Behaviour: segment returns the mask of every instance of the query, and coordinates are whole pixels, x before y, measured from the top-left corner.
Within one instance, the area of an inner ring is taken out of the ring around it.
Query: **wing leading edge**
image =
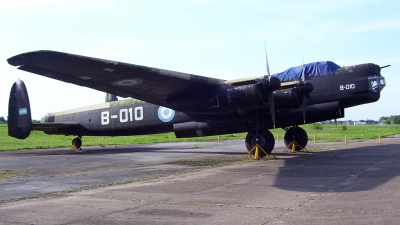
[[[131,64],[83,56],[53,51],[35,51],[17,55],[8,59],[8,63],[22,70],[65,82],[87,87],[101,91],[124,97],[131,97],[158,105],[166,106],[168,99],[181,96],[192,96],[195,98],[202,93],[207,91],[209,88],[218,84],[223,84],[224,80],[160,69]]]

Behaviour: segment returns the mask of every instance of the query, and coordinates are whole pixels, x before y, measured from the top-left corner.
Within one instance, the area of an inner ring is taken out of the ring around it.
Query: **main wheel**
[[[287,147],[294,139],[303,149],[307,144],[308,142],[308,136],[305,130],[299,127],[292,127],[286,131],[284,138],[284,142]],[[301,148],[297,146],[296,146],[295,150],[297,151],[301,150]]]
[[[82,140],[79,138],[74,138],[72,141],[72,145],[76,145],[74,146],[78,149],[80,149],[82,144]]]
[[[269,130],[265,129],[260,129],[259,134],[258,141],[261,147],[269,154],[271,153],[274,148],[275,144],[275,140],[273,135]],[[256,145],[257,141],[255,134],[249,133],[248,133],[245,140],[245,144],[248,151],[252,151],[250,150]],[[260,151],[260,156],[265,156],[265,153],[262,151]]]

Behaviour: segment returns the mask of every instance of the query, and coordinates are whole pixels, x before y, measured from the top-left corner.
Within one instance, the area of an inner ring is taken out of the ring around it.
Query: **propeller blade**
[[[273,92],[270,92],[268,95],[268,102],[270,110],[271,117],[273,125],[274,130],[276,128],[275,123],[275,115],[274,100]]]
[[[312,105],[313,103],[310,94],[313,90],[314,88],[313,84],[305,81],[305,72],[304,61],[302,70],[300,87],[301,99],[301,104],[303,115],[303,119],[304,125],[306,122],[306,109],[307,101],[309,101]]]
[[[270,73],[268,59],[267,54],[265,41],[264,40],[264,44],[266,59],[266,68],[267,76],[270,76]]]
[[[306,122],[306,107],[307,99],[305,94],[302,94],[301,101],[302,105],[303,117],[303,121],[305,125]]]
[[[311,94],[307,94],[306,96],[307,100],[312,104],[310,105],[314,105],[310,95]]]

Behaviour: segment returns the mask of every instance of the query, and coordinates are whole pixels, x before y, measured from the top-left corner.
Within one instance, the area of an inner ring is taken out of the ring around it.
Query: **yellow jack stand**
[[[305,148],[301,147],[294,139],[291,143],[290,142],[283,151],[284,152],[286,152],[291,149],[291,152],[294,153],[296,152],[296,146],[298,146],[301,150],[299,151],[303,151],[307,153],[309,153],[312,151],[309,151]]]
[[[260,158],[259,153],[260,150],[264,152],[266,155],[267,156],[271,159],[276,159],[275,155],[269,154],[257,143],[249,152],[245,157],[245,159],[248,157],[252,157],[250,156],[253,152],[254,150],[254,159],[257,160]]]
[[[79,150],[83,150],[81,148],[77,148],[74,143],[71,148],[71,150],[78,151]]]

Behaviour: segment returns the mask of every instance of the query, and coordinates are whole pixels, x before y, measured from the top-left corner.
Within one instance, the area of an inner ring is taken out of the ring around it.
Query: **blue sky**
[[[371,62],[383,66],[389,64],[393,66],[382,70],[382,74],[386,79],[387,84],[378,102],[347,109],[345,119],[377,119],[381,116],[400,115],[400,105],[397,100],[400,83],[399,67],[400,61],[400,3],[396,1],[365,0],[305,1],[265,1],[257,0],[235,1],[216,0],[122,1],[74,0],[64,1],[39,0],[2,0],[0,11],[1,42],[0,55],[0,64],[2,88],[0,90],[0,116],[7,116],[9,91],[12,84],[19,78],[25,82],[29,95],[34,119],[40,119],[45,113],[59,111],[103,102],[105,94],[94,90],[73,85],[17,70],[6,62],[9,57],[26,52],[38,50],[53,50],[189,73],[229,80],[239,78],[265,75],[265,63],[264,40],[267,48],[271,73],[280,72],[290,67],[310,62],[331,60],[341,66],[346,66]]]

